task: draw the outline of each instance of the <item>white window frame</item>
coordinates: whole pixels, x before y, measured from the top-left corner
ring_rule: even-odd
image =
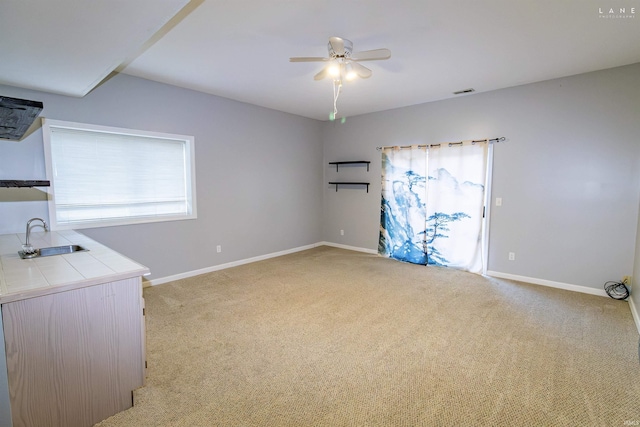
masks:
[[[43,118],[42,125],[46,172],[50,185],[48,191],[49,217],[51,230],[77,229],[159,222],[197,219],[196,198],[196,186],[194,140],[194,136],[180,135],[129,129],[63,121]],[[59,128],[99,133],[103,135],[113,134],[119,136],[127,135],[162,140],[168,140],[184,142],[185,183],[186,201],[187,205],[186,214],[176,214],[133,216],[120,217],[115,219],[102,219],[98,218],[87,220],[68,222],[59,222],[55,197],[56,179],[54,172],[51,141],[51,128]]]

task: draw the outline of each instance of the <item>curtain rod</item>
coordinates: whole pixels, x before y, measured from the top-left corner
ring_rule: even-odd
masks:
[[[448,144],[449,147],[456,145],[461,145],[465,142],[470,142],[473,144],[483,142],[494,143],[506,141],[506,137],[497,137],[490,139],[470,140],[466,140],[457,142],[453,142],[445,143],[443,144]],[[399,149],[410,148],[414,146],[383,146],[381,147],[376,147],[376,150],[380,151],[380,150],[388,148],[401,148]],[[442,143],[436,144],[427,144],[417,145],[416,147],[420,148],[435,147],[441,147]]]

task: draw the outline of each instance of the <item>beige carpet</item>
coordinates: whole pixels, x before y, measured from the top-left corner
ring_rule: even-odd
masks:
[[[97,425],[102,426],[591,426],[622,426],[640,423],[640,366],[638,358],[638,335],[627,303],[607,298],[495,279],[449,269],[411,265],[367,254],[326,247],[319,248],[144,289],[146,303],[148,376],[146,386],[136,392],[136,406]]]

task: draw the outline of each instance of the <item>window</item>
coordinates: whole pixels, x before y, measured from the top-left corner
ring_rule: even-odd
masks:
[[[189,136],[165,134],[43,119],[43,134],[48,178],[51,182],[51,193],[49,198],[50,220],[53,229],[83,228],[196,218],[194,137]]]

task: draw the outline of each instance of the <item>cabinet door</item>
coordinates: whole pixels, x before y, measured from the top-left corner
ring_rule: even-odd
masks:
[[[8,382],[4,338],[4,332],[2,318],[2,307],[0,304],[0,427],[12,427]]]
[[[144,384],[144,329],[142,313],[142,291],[140,278],[133,278],[5,304],[2,308],[4,324],[11,409],[14,427],[25,426],[90,426],[114,414],[132,406],[132,391]]]

